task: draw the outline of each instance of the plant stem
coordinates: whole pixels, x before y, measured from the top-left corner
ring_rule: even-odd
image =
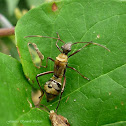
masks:
[[[3,37],[13,35],[15,34],[15,28],[13,27],[11,28],[1,28],[0,31],[0,37]]]

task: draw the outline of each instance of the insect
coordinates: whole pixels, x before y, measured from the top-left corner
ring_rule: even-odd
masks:
[[[39,105],[41,105],[49,112],[49,116],[52,126],[70,126],[69,122],[68,122],[67,118],[63,117],[65,116],[59,115],[55,112],[53,111],[55,110],[51,110],[51,112],[47,107],[42,104]],[[44,108],[39,107],[38,108],[42,109]]]
[[[101,45],[97,43],[91,42],[93,41],[89,42],[80,42],[70,43],[66,43],[62,40],[60,38],[58,33],[57,32],[58,38],[51,37],[45,36],[34,35],[30,36],[25,36],[28,37],[37,37],[50,38],[58,40],[56,41],[56,46],[61,53],[56,57],[56,60],[52,59],[51,57],[47,57],[46,64],[46,66],[41,66],[47,68],[48,66],[48,60],[50,60],[54,62],[54,71],[49,71],[38,74],[36,77],[37,82],[40,88],[43,93],[44,96],[44,91],[45,90],[47,101],[51,101],[52,100],[60,93],[60,97],[58,105],[56,109],[56,111],[57,111],[62,95],[63,94],[66,82],[65,71],[66,73],[66,68],[69,68],[75,71],[79,74],[84,78],[88,80],[89,80],[88,78],[84,76],[78,71],[74,68],[70,66],[68,66],[68,60],[69,58],[77,53],[87,46],[91,44],[97,45],[102,47],[109,51],[110,51],[109,49],[104,46]],[[48,74],[51,74],[49,73],[53,73],[52,79],[51,77],[50,80],[46,82],[44,86],[44,90],[41,88],[40,84],[38,80],[38,77]],[[78,44],[79,43],[88,43],[82,47],[78,50],[68,56],[68,53],[71,52],[71,47],[76,44]],[[61,50],[59,47],[57,43],[58,43],[58,41],[60,41],[64,44],[61,48]],[[64,78],[63,80],[63,84],[61,83],[62,79],[63,78]]]
[[[57,115],[52,109],[50,112],[50,118],[52,125],[53,126],[70,126],[69,122],[68,122],[67,118],[64,117],[60,115]]]

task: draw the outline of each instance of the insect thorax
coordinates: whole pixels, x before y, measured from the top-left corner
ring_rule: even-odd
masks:
[[[57,56],[59,57],[56,57],[56,58],[54,66],[54,75],[58,78],[62,78],[64,74],[66,67],[67,63],[67,59],[68,59],[67,55],[66,55],[62,53]]]
[[[67,62],[68,58],[68,56],[62,53],[57,56],[59,57],[56,57],[56,60],[63,62]]]

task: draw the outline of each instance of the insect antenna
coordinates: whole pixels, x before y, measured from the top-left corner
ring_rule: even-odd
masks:
[[[106,47],[97,43],[95,43],[91,41],[92,42],[76,42],[72,44],[72,45],[80,43],[89,43],[85,45],[81,48],[70,55],[69,54],[68,58],[79,52],[80,50],[91,44],[97,45],[104,48],[108,51],[110,52],[110,50]]]
[[[65,42],[64,41],[60,39],[58,32],[57,33],[58,38],[46,36],[35,35],[25,36],[24,38],[32,37],[36,37],[49,38],[56,39],[57,40],[56,45],[56,46],[61,53],[62,53],[62,52],[57,43],[58,43],[58,39],[59,40],[65,44]]]
[[[106,47],[97,43],[95,43],[91,41],[92,42],[76,42],[72,44],[72,45],[80,43],[90,43],[87,45],[92,44],[97,45],[102,47],[106,49],[106,50],[110,52],[110,50]],[[83,47],[82,46],[82,48],[83,48]]]

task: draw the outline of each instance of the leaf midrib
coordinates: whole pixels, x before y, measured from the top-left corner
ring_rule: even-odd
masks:
[[[91,83],[91,82],[96,80],[97,79],[110,73],[117,69],[126,65],[126,64],[124,64],[106,73],[99,76],[95,78],[89,82],[88,82],[80,87],[76,89],[72,92],[68,94],[61,98],[63,99],[67,97],[75,92],[80,90],[82,88],[86,86]],[[59,101],[56,101],[51,104],[54,104],[58,102]],[[117,82],[116,81],[116,83],[117,83]],[[49,105],[48,104],[48,106],[49,106]]]

